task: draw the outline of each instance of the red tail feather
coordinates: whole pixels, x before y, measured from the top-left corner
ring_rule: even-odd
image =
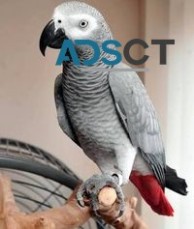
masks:
[[[145,201],[148,203],[155,212],[161,215],[172,216],[174,211],[170,204],[165,196],[164,192],[158,182],[156,178],[152,175],[148,175],[144,176],[140,174],[137,172],[133,171],[131,174],[130,179],[135,186],[137,187]]]

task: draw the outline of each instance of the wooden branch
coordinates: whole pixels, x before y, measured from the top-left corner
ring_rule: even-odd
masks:
[[[16,205],[11,189],[11,183],[9,178],[3,175],[0,175],[0,229],[74,229],[88,221],[92,214],[89,207],[82,208],[78,206],[76,198],[76,194],[77,190],[75,190],[65,205],[61,207],[42,212],[34,213],[27,215],[19,211]],[[131,198],[130,200],[126,200],[126,205],[124,214],[120,218],[116,219],[118,215],[118,207],[117,196],[115,190],[111,188],[106,187],[101,190],[98,197],[100,205],[99,213],[104,220],[108,223],[112,225],[117,229],[148,229],[147,227],[140,218],[137,214],[134,209],[137,203],[136,198]]]
[[[119,205],[117,201],[117,197],[116,192],[115,190],[111,188],[106,187],[100,191],[98,198],[99,198],[99,203],[101,204],[101,208],[99,212],[99,213],[104,221],[113,226],[117,229],[148,229],[147,225],[144,223],[135,211],[135,210],[137,203],[137,198],[133,197],[125,200],[125,210],[122,216],[118,218],[117,217],[119,214]]]

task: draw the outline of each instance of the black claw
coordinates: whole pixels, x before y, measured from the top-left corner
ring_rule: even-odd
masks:
[[[77,197],[77,203],[78,203],[80,207],[85,207],[85,203],[84,202],[82,197],[82,199],[78,199]]]
[[[124,202],[119,206],[121,206],[120,209],[119,216],[117,217],[121,217],[123,215],[125,208]]]
[[[98,212],[99,208],[95,209],[96,208],[91,209],[93,210],[93,213],[95,217],[100,219],[101,217]]]
[[[81,185],[77,193],[77,196],[76,194],[78,204],[82,207],[85,207],[84,199],[83,195],[84,197],[84,185]]]

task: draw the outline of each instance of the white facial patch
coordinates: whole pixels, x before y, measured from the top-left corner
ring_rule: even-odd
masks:
[[[69,28],[69,34],[72,39],[82,39],[90,37],[90,36],[95,29],[96,29],[98,25],[96,19],[90,15],[86,14],[77,14],[69,17],[71,26],[71,28]],[[85,21],[89,24],[84,28],[83,29],[80,25],[80,24],[83,21]]]
[[[56,31],[58,28],[62,28],[65,30],[66,34],[69,38],[70,39],[74,40],[77,39],[89,39],[93,32],[98,26],[97,19],[92,16],[88,14],[80,13],[81,14],[63,15],[61,14],[57,11],[54,12],[53,18],[55,22]],[[80,24],[82,21],[87,22],[87,26],[84,28],[80,26]]]

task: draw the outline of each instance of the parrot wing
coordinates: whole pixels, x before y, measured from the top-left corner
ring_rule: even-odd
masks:
[[[159,124],[155,110],[149,97],[140,79],[135,72],[126,72],[112,71],[109,76],[109,83],[114,99],[116,108],[122,122],[128,134],[130,139],[133,146],[138,148],[139,151],[144,159],[149,165],[160,183],[164,187],[165,185],[165,169],[166,165],[165,160],[165,155],[163,143],[160,130]],[[130,67],[122,63],[123,64],[118,65],[117,64],[118,68],[123,68]]]
[[[54,91],[55,101],[57,113],[57,117],[59,125],[65,134],[66,134],[78,145],[80,145],[74,132],[66,111],[65,104],[63,97],[62,84],[62,74],[61,74],[59,75],[58,75],[55,81],[55,86]]]

